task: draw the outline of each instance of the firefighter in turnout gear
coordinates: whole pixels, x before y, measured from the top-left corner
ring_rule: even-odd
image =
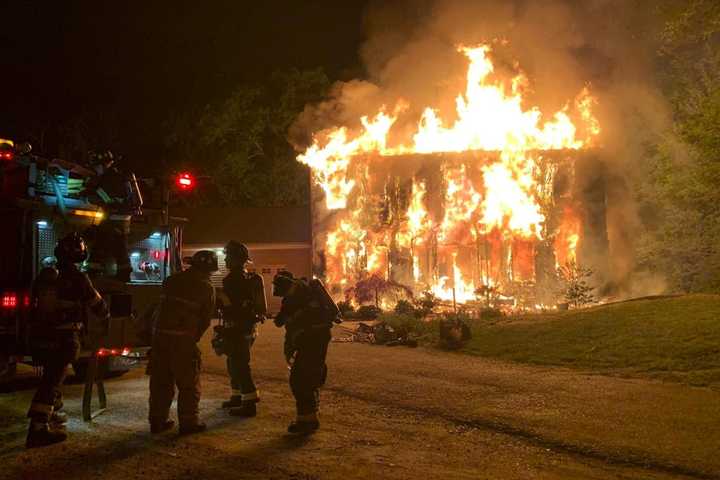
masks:
[[[30,424],[26,444],[28,448],[50,445],[64,440],[68,437],[61,425],[67,421],[66,415],[60,411],[63,405],[61,388],[66,375],[68,365],[78,358],[80,347],[80,332],[86,322],[86,310],[99,317],[107,318],[109,314],[107,305],[86,275],[75,265],[87,259],[87,248],[80,234],[74,233],[60,240],[55,250],[57,269],[48,266],[40,272],[33,285],[32,300],[33,311],[32,340],[33,355],[43,367],[42,377],[28,413]]]
[[[227,367],[231,382],[232,393],[230,399],[222,404],[223,408],[229,408],[229,415],[251,417],[256,416],[256,404],[260,400],[251,373],[251,348],[257,335],[257,324],[264,321],[267,309],[263,280],[260,275],[248,272],[245,268],[246,263],[251,262],[247,246],[235,241],[230,241],[225,248],[225,260],[230,272],[223,280],[223,290],[230,303],[224,309],[225,324],[221,332],[227,356]]]
[[[206,427],[199,419],[201,353],[197,344],[209,326],[215,307],[215,290],[210,281],[210,275],[218,269],[217,255],[211,251],[199,251],[192,256],[191,267],[187,270],[170,276],[164,281],[162,301],[154,329],[150,362],[150,383],[149,420],[152,433],[160,433],[172,428],[175,423],[168,418],[177,385],[178,393],[177,408],[181,434],[204,431]]]
[[[288,426],[288,432],[292,434],[310,434],[319,428],[318,410],[319,406],[319,389],[325,382],[327,374],[326,358],[333,322],[339,321],[339,309],[319,280],[314,279],[309,282],[294,278],[290,272],[279,272],[273,279],[273,295],[283,297],[281,309],[275,319],[276,326],[280,327],[285,326],[286,331],[284,351],[290,370],[290,387],[296,401],[297,419]]]

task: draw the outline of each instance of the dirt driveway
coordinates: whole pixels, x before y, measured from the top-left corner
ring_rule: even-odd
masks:
[[[246,478],[256,479],[373,478],[404,479],[483,479],[720,478],[720,392],[648,381],[611,378],[552,368],[537,368],[427,350],[335,343],[330,348],[328,385],[322,396],[322,429],[310,439],[294,439],[284,434],[294,410],[287,383],[287,371],[281,355],[281,331],[266,323],[256,345],[255,373],[262,397],[258,418],[247,420],[228,417],[217,406],[230,394],[223,359],[215,356],[204,341],[203,417],[210,427],[207,433],[182,438],[173,433],[152,438],[147,431],[147,378],[139,370],[107,383],[110,409],[87,425],[79,419],[81,385],[66,385],[70,441],[33,452],[23,449],[26,421],[24,417],[35,380],[21,377],[12,392],[0,393],[0,478],[17,479],[197,479]]]

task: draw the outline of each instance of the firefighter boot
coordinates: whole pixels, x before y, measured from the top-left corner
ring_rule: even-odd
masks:
[[[151,422],[150,429],[152,434],[158,434],[162,433],[171,429],[175,426],[175,422],[171,420],[167,420],[160,422]]]
[[[243,402],[239,407],[235,407],[230,409],[229,414],[232,416],[251,417],[255,417],[257,413],[256,407],[257,401],[253,400]]]
[[[60,425],[64,424],[68,422],[68,418],[67,414],[63,412],[53,411],[50,418],[50,422],[51,424]]]
[[[202,432],[206,430],[206,424],[202,423],[197,423],[195,424],[185,425],[181,424],[179,430],[180,435],[184,435],[198,433]]]
[[[302,415],[298,415],[296,420],[290,424],[287,431],[291,434],[296,435],[309,435],[318,430],[320,425],[317,413],[311,413],[313,414]]]
[[[240,407],[242,404],[242,399],[241,395],[232,395],[230,399],[222,403],[222,408],[225,409],[237,407]]]
[[[56,429],[51,429],[48,423],[39,423],[31,422],[26,441],[26,448],[33,448],[47,446],[57,443],[59,443],[67,439],[67,434],[65,431]]]

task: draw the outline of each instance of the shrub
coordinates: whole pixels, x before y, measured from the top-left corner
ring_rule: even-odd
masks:
[[[354,316],[355,310],[351,302],[346,300],[347,301],[342,301],[337,304],[342,318],[351,318]]]
[[[425,343],[433,343],[437,338],[437,322],[433,321],[427,321],[419,318],[412,314],[385,313],[378,318],[392,329],[396,337],[417,339]]]
[[[450,350],[456,350],[462,348],[471,337],[470,319],[467,315],[461,314],[445,314],[439,323],[439,342],[441,347]]]
[[[431,291],[423,292],[422,296],[415,301],[415,315],[418,317],[423,318],[427,316],[434,311],[435,307],[440,303],[438,299]]]
[[[399,315],[415,315],[415,308],[409,301],[405,300],[399,300],[394,308],[394,312]]]
[[[356,316],[361,319],[368,320],[376,319],[382,312],[380,308],[374,305],[364,305],[359,307],[356,313]]]
[[[480,311],[480,319],[484,321],[485,320],[492,320],[501,318],[505,315],[500,309],[494,308],[482,308]]]

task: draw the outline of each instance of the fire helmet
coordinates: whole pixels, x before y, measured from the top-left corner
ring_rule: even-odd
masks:
[[[282,297],[286,296],[289,292],[294,282],[294,278],[291,272],[282,270],[275,275],[273,279],[273,296]]]
[[[252,263],[247,246],[234,240],[230,240],[227,244],[224,249],[226,257],[226,263],[231,267],[233,264],[241,266],[245,263],[248,262]]]
[[[59,264],[80,263],[86,260],[88,256],[88,251],[84,240],[77,231],[66,236],[59,241],[55,249],[54,253]]]
[[[190,265],[194,268],[205,273],[213,273],[219,270],[217,254],[213,251],[207,250],[200,250],[193,255],[190,261]]]

